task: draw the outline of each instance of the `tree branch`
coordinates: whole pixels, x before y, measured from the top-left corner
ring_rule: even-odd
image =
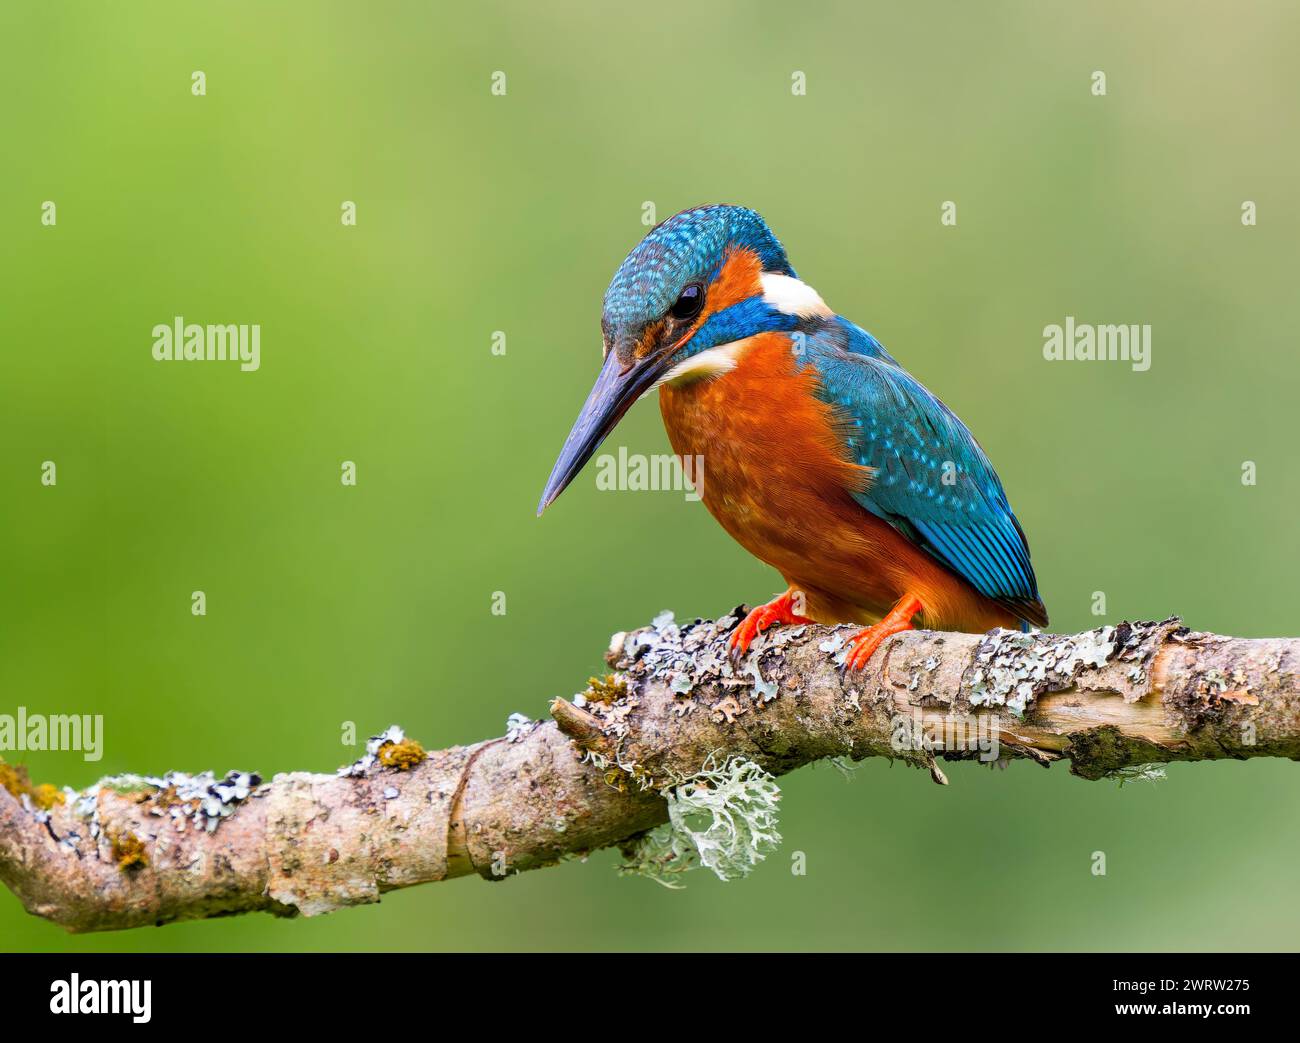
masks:
[[[862,673],[847,677],[840,668],[846,627],[794,626],[770,630],[738,672],[726,660],[726,635],[738,622],[736,615],[678,627],[666,616],[637,632],[616,635],[607,659],[614,673],[573,700],[552,702],[553,721],[513,724],[507,737],[426,754],[398,733],[371,742],[372,754],[343,775],[283,774],[266,783],[233,775],[223,782],[180,776],[107,780],[80,794],[30,786],[22,771],[0,764],[0,878],[31,912],[79,933],[254,911],[312,915],[377,900],[387,890],[475,873],[492,880],[625,841],[667,820],[666,793],[699,772],[710,756],[743,756],[776,776],[821,758],[887,756],[925,767],[943,783],[935,758],[1028,758],[1043,765],[1067,758],[1074,773],[1093,780],[1152,762],[1269,756],[1300,758],[1300,639],[1252,640],[1189,632],[1174,620],[1107,627],[1075,636],[909,632],[887,641]]]

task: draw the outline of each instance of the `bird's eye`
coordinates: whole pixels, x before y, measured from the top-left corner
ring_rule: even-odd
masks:
[[[701,284],[693,283],[686,286],[669,310],[669,315],[673,318],[679,320],[690,320],[699,314],[704,302],[704,290]]]

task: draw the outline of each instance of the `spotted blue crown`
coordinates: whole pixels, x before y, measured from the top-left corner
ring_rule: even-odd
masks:
[[[750,249],[759,256],[764,271],[795,276],[784,249],[758,213],[745,207],[718,204],[683,211],[652,229],[619,266],[604,296],[602,324],[606,331],[643,325],[663,315],[690,281],[712,282],[719,272],[726,245]]]

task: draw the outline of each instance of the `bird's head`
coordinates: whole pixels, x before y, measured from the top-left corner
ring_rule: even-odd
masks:
[[[735,365],[731,345],[764,331],[796,329],[801,320],[831,314],[815,291],[798,280],[779,241],[756,211],[732,205],[710,205],[684,211],[652,229],[617,269],[605,295],[602,318],[604,360],[602,369],[559,455],[539,504],[538,514],[557,498],[637,399],[656,386],[714,376]]]

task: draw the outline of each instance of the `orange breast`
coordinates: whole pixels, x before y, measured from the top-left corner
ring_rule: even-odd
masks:
[[[695,475],[702,501],[732,537],[753,554],[779,571],[790,585],[806,593],[808,616],[823,622],[873,622],[906,593],[921,598],[926,625],[972,630],[1013,624],[1013,618],[858,504],[849,492],[867,488],[872,472],[845,457],[843,432],[830,407],[815,397],[815,369],[797,366],[788,335],[768,332],[745,341],[735,370],[660,390],[661,411],[674,452],[698,461]]]

